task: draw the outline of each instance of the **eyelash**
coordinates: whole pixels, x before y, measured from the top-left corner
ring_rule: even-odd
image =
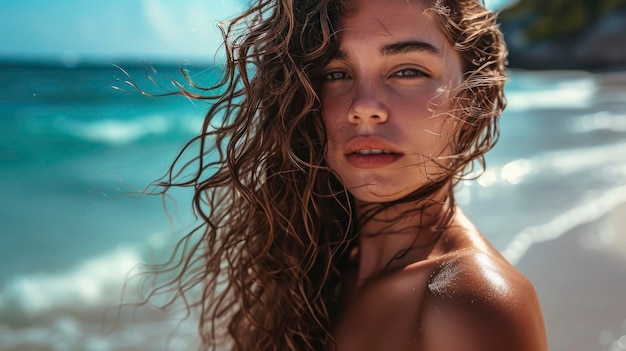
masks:
[[[349,76],[347,72],[341,71],[332,71],[323,75],[323,79],[326,81],[334,81],[343,79],[347,79]],[[341,77],[337,77],[337,75],[341,75]]]
[[[417,78],[424,77],[428,78],[430,76],[429,75],[422,71],[418,69],[412,68],[405,68],[407,69],[402,69],[394,73],[393,76],[405,78]],[[408,74],[405,73],[410,73]]]
[[[424,77],[427,78],[431,76],[422,71],[418,69],[412,68],[406,68],[393,73],[391,77],[397,77],[407,79],[420,78]],[[328,81],[335,81],[345,79],[349,79],[350,77],[348,73],[343,71],[332,71],[323,75],[323,80]]]

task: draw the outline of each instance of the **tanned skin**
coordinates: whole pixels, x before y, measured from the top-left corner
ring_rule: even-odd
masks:
[[[328,346],[329,350],[346,351],[503,351],[547,351],[546,336],[539,302],[532,284],[511,265],[483,236],[459,208],[452,208],[446,197],[451,184],[431,196],[420,211],[408,211],[413,204],[401,204],[387,208],[359,226],[359,246],[354,255],[354,270],[345,271],[340,315],[333,329],[335,344]],[[451,155],[449,144],[455,121],[447,111],[446,91],[461,81],[463,74],[460,56],[446,39],[421,0],[351,0],[351,13],[341,18],[339,25],[339,54],[326,68],[321,90],[322,114],[328,135],[327,161],[356,200],[357,213],[362,214],[373,204],[397,200],[418,189],[443,171],[446,157]],[[443,232],[435,224],[450,220]],[[445,217],[452,210],[452,218]]]

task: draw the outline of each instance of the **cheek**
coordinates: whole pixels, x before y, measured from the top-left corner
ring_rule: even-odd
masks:
[[[321,112],[324,123],[327,127],[333,124],[338,124],[345,120],[346,113],[349,110],[352,98],[348,87],[342,86],[338,87],[322,87],[319,94],[321,105]]]
[[[330,145],[335,140],[342,127],[342,122],[344,121],[341,104],[335,99],[331,99],[329,100],[322,100],[321,113],[322,119],[327,135],[327,139]]]
[[[325,131],[326,137],[326,147],[325,156],[327,165],[333,170],[335,164],[333,156],[336,145],[336,140],[338,132],[337,120],[335,116],[336,114],[332,105],[323,101],[321,109],[321,116]]]

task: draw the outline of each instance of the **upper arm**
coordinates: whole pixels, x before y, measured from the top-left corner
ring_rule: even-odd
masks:
[[[470,264],[468,269],[445,273],[445,281],[440,283],[435,290],[429,289],[424,303],[421,318],[421,338],[424,351],[445,351],[449,350],[470,351],[497,351],[501,350],[522,351],[547,351],[546,337],[539,303],[533,286],[512,267],[500,267],[493,272],[485,271],[481,265],[476,266]]]

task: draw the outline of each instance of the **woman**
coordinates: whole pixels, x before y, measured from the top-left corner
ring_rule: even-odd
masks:
[[[493,15],[477,0],[259,0],[258,4],[224,28],[228,65],[217,96],[200,98],[215,99],[199,137],[200,155],[182,168],[195,170],[191,179],[177,180],[176,163],[163,187],[194,186],[194,206],[203,221],[195,241],[190,234],[181,244],[183,272],[172,285],[189,302],[194,287],[202,287],[202,295],[187,306],[200,308],[200,331],[206,347],[239,350],[547,350],[539,303],[532,285],[491,246],[455,204],[452,188],[497,141],[497,119],[505,105],[503,96],[505,47]]]

